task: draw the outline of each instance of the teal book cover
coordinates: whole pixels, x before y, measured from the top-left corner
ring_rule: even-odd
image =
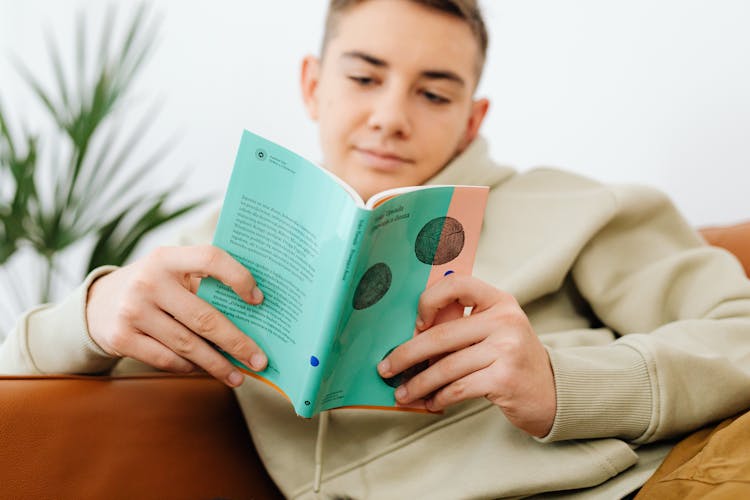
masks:
[[[224,352],[240,370],[273,386],[289,399],[298,415],[309,418],[320,411],[341,407],[372,407],[420,411],[396,406],[394,391],[405,375],[382,380],[375,367],[388,352],[414,335],[418,299],[423,290],[448,273],[470,274],[479,237],[488,188],[481,186],[417,186],[380,192],[365,203],[353,189],[325,169],[260,136],[244,130],[212,243],[226,251],[252,272],[266,299],[257,307],[246,303],[227,286],[211,278],[203,279],[197,295],[212,304],[258,344],[268,356],[269,366],[258,374]]]

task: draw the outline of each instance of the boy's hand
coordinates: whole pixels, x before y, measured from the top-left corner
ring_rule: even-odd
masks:
[[[554,378],[548,354],[530,325],[527,317],[513,297],[475,278],[450,275],[423,292],[419,302],[417,326],[420,333],[394,350],[378,367],[381,376],[390,377],[426,360],[437,359],[429,367],[406,382],[396,390],[396,400],[405,405],[424,398],[428,410],[436,411],[467,399],[485,397],[500,408],[512,424],[537,437],[545,436],[551,430],[556,411],[556,398]],[[469,317],[460,317],[446,321],[444,311],[455,306],[474,308]]]
[[[223,250],[207,245],[194,247],[165,247],[157,249],[146,257],[96,280],[89,289],[86,311],[86,318],[92,338],[104,351],[112,355],[131,357],[161,369],[177,372],[190,372],[199,367],[230,386],[239,386],[245,377],[207,341],[212,342],[257,372],[266,367],[267,358],[256,344],[215,308],[195,295],[200,278],[211,276],[231,287],[242,299],[251,304],[261,304],[263,296],[250,272]]]

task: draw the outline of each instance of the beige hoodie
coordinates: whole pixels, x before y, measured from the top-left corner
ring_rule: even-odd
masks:
[[[306,420],[296,417],[289,403],[264,384],[249,380],[236,392],[259,453],[273,478],[287,496],[301,498],[348,496],[356,498],[489,498],[532,495],[548,491],[576,489],[576,497],[613,498],[624,495],[645,481],[672,445],[667,439],[750,407],[750,285],[736,259],[724,251],[707,247],[662,194],[642,187],[612,187],[554,169],[541,169],[521,174],[494,164],[488,157],[486,143],[480,139],[429,182],[439,184],[480,184],[491,188],[474,275],[516,296],[549,351],[555,376],[558,408],[552,431],[542,440],[533,439],[511,426],[497,407],[482,399],[456,405],[440,416],[361,410],[336,410],[321,419]],[[63,304],[35,309],[22,317],[0,350],[0,370],[7,373],[98,372],[115,365],[89,338],[83,318],[85,290],[96,273]],[[182,243],[210,242],[215,220],[184,235]],[[316,464],[323,474],[319,494],[314,487]]]

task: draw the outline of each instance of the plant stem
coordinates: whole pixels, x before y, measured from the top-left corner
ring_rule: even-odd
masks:
[[[43,274],[43,279],[41,291],[41,297],[40,303],[45,303],[49,302],[51,293],[51,287],[53,268],[54,267],[53,262],[54,257],[53,253],[48,253],[44,255],[45,267]]]

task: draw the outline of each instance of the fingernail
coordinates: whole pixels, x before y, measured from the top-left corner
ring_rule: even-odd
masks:
[[[391,375],[390,371],[390,367],[391,363],[388,359],[384,359],[379,363],[377,367],[379,374],[386,377]]]
[[[264,295],[262,291],[256,286],[252,290],[251,294],[253,299],[256,303],[261,303],[264,299]]]
[[[417,328],[421,330],[422,329],[424,328],[425,324],[421,317],[418,316],[416,320],[416,324]]]
[[[403,400],[407,397],[408,393],[406,387],[402,385],[397,388],[395,392],[395,396],[397,400]]]
[[[266,363],[266,357],[260,353],[256,353],[251,356],[250,361],[250,366],[253,370],[257,371],[261,371],[265,367]]]
[[[244,376],[238,371],[232,371],[229,376],[228,379],[229,383],[234,387],[241,385],[244,380]]]

